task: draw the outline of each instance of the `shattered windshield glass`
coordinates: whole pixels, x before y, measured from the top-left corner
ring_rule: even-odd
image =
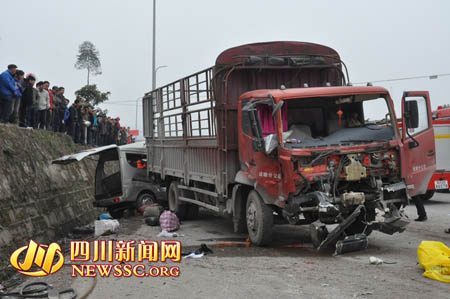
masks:
[[[394,135],[391,113],[385,95],[357,95],[334,97],[329,97],[298,99],[286,100],[286,109],[282,111],[283,131],[283,141],[286,147],[291,148],[308,148],[332,146],[352,145],[356,144],[378,142],[392,139]]]

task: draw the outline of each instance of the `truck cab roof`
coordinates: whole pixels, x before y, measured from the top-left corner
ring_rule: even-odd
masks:
[[[265,98],[269,97],[269,95],[273,96],[276,100],[295,98],[327,97],[338,96],[342,95],[365,94],[388,94],[388,92],[385,88],[381,87],[373,86],[340,86],[336,87],[315,87],[301,88],[279,89],[263,89],[247,92],[241,95],[239,99],[256,98]]]

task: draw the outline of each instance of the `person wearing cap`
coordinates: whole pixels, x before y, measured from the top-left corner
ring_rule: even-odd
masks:
[[[31,122],[32,109],[34,98],[35,93],[34,92],[34,86],[36,79],[33,74],[28,74],[24,82],[24,90],[22,94],[22,99],[20,104],[19,115],[19,126],[24,127],[32,127]]]
[[[16,96],[14,99],[9,118],[9,122],[13,124],[18,124],[19,120],[19,112],[23,89],[24,73],[22,70],[16,70],[16,73],[14,74],[14,78],[17,90]]]
[[[10,114],[14,99],[18,96],[18,92],[15,79],[14,78],[14,74],[16,73],[17,65],[11,64],[7,66],[7,70],[0,74],[0,122],[7,123],[9,119]]]

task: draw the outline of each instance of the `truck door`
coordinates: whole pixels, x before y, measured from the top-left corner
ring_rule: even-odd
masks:
[[[425,91],[412,91],[403,93],[402,104],[402,140],[403,142],[401,162],[402,176],[405,180],[410,197],[426,193],[428,183],[436,167],[436,157],[434,137],[434,133],[432,123],[432,116],[429,93]]]

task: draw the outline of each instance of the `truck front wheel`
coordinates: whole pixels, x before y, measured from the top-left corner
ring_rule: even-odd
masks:
[[[255,244],[259,246],[266,245],[270,243],[272,239],[273,219],[273,213],[272,208],[268,205],[266,205],[256,191],[251,191],[248,196],[246,208],[246,219],[248,231],[251,241]]]
[[[173,212],[182,220],[186,219],[187,206],[180,201],[179,198],[179,193],[178,182],[175,182],[175,181],[170,184],[168,192],[168,197],[169,209]]]

